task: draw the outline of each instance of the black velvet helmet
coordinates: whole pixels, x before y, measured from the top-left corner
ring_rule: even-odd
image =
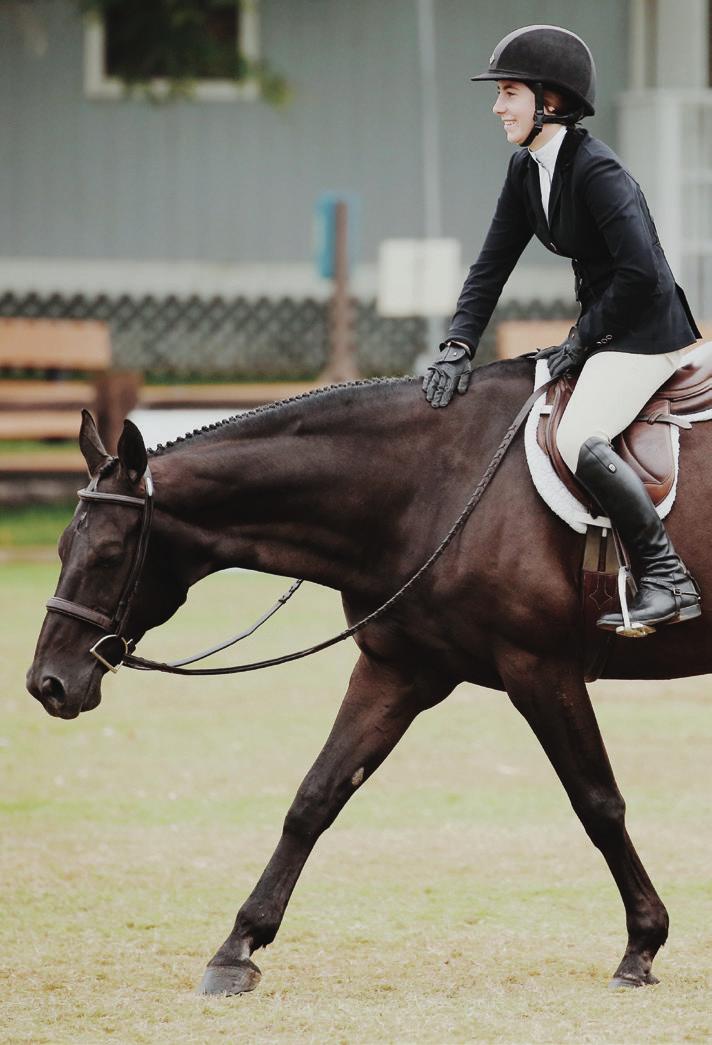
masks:
[[[545,86],[562,90],[581,105],[576,118],[593,115],[596,89],[596,69],[590,50],[583,40],[575,34],[561,27],[546,25],[532,25],[518,29],[504,37],[497,45],[490,59],[488,71],[471,78],[476,81],[510,80],[528,83],[539,96]],[[551,118],[545,117],[543,122],[552,122]],[[558,117],[556,122],[564,122]]]

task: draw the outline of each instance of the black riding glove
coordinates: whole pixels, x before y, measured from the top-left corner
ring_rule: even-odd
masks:
[[[472,372],[471,360],[467,348],[458,344],[447,343],[442,349],[438,358],[428,366],[422,387],[428,401],[435,408],[445,407],[449,404],[456,390],[460,394],[464,394],[468,388]]]
[[[534,355],[534,360],[543,359],[547,360],[550,377],[554,380],[567,372],[575,373],[580,370],[585,361],[588,350],[581,342],[577,326],[572,326],[566,339],[561,345],[553,346],[541,350]]]

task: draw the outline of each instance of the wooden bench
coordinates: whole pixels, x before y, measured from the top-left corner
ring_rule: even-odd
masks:
[[[539,349],[562,343],[574,321],[573,319],[565,320],[506,320],[499,323],[496,333],[496,356],[501,359],[512,358]],[[700,331],[705,340],[712,340],[712,322],[699,322]]]
[[[108,326],[102,322],[90,320],[0,318],[0,470],[14,473],[48,471],[84,471],[84,462],[78,450],[18,453],[2,451],[2,441],[76,441],[80,424],[80,411],[84,406],[93,412],[106,447],[113,451],[125,416],[135,405],[139,382],[138,375],[111,371],[111,347]]]
[[[138,406],[154,409],[195,408],[225,408],[227,412],[233,409],[247,409],[307,392],[318,386],[312,382],[282,382],[219,383],[162,385],[144,384],[138,392]]]
[[[569,332],[573,320],[505,320],[499,323],[496,332],[496,356],[500,359],[512,358],[532,351],[561,343]]]

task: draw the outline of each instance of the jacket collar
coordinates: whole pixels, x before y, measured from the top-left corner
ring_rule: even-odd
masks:
[[[536,219],[536,233],[543,242],[549,242],[551,238],[550,230],[554,215],[560,199],[565,172],[569,169],[578,149],[589,133],[581,128],[569,128],[559,150],[553,177],[548,210],[548,220],[543,210],[537,162],[528,155],[527,188]]]
[[[551,178],[553,175],[560,149],[566,137],[567,129],[565,126],[559,126],[551,138],[544,144],[535,149],[536,140],[528,149],[530,155],[539,166],[544,168]]]
[[[571,165],[578,149],[589,132],[579,128],[569,128],[559,151],[554,172],[549,203],[549,226],[550,226],[561,195],[564,173]]]

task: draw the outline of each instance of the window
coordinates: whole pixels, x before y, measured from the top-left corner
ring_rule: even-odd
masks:
[[[184,0],[181,22],[173,20],[176,5],[162,0],[148,4],[143,0],[126,0],[108,8],[105,13],[89,15],[85,24],[85,94],[93,99],[120,99],[126,97],[127,85],[135,84],[136,93],[162,98],[190,87],[190,97],[203,100],[255,99],[259,94],[259,85],[250,72],[259,57],[257,0],[242,0],[210,6],[203,0]]]

